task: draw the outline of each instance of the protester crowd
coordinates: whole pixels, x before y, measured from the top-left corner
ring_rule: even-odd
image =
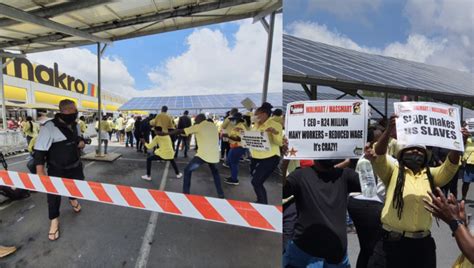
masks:
[[[348,255],[347,230],[347,211],[355,226],[360,247],[356,267],[436,267],[436,242],[431,235],[433,217],[438,225],[439,218],[448,224],[462,253],[453,267],[473,267],[474,259],[474,234],[469,232],[465,208],[466,199],[470,183],[474,182],[474,139],[465,127],[465,121],[461,130],[465,148],[464,152],[454,151],[417,144],[401,144],[397,143],[396,116],[392,116],[389,120],[382,120],[368,128],[367,143],[364,156],[359,159],[325,159],[305,161],[294,160],[286,161],[283,182],[284,211],[283,218],[283,267],[350,267]],[[375,175],[376,183],[368,189],[363,179],[369,170]],[[457,192],[458,182],[461,178],[463,184],[461,196]]]

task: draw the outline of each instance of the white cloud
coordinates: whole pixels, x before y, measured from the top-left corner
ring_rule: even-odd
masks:
[[[262,89],[267,39],[267,34],[260,23],[252,24],[251,19],[238,22],[239,28],[233,37],[235,42],[231,46],[229,39],[218,29],[200,28],[196,30],[186,38],[187,51],[179,55],[169,58],[148,73],[148,77],[154,84],[152,88],[143,93],[147,95],[191,95],[260,92]],[[281,15],[278,15],[275,23],[274,42],[269,87],[269,91],[281,91],[282,56],[282,28]]]
[[[84,81],[97,84],[97,56],[87,49],[81,48],[70,48],[54,51],[29,54],[27,58],[36,63],[52,67],[54,62],[58,63],[59,71],[73,76]],[[136,96],[140,93],[134,87],[135,82],[124,63],[118,56],[104,56],[101,61],[102,88],[108,91],[116,94],[129,96],[132,95]]]
[[[310,0],[308,3],[309,8],[314,12],[314,10],[323,10],[327,12],[331,13],[335,15],[340,19],[347,20],[357,20],[366,24],[370,24],[370,21],[366,19],[366,15],[372,12],[377,11],[381,4],[381,0],[316,0]]]

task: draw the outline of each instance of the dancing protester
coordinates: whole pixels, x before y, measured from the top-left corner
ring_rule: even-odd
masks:
[[[79,125],[76,122],[78,113],[76,105],[73,101],[66,99],[59,102],[59,112],[54,119],[46,122],[41,128],[34,147],[35,151],[34,155],[36,167],[36,171],[39,176],[46,176],[45,165],[47,162],[47,172],[49,176],[54,176],[82,180],[84,179],[83,166],[80,158],[81,150],[85,147],[85,143],[80,133]],[[59,222],[61,195],[47,194],[49,217],[51,221],[48,237],[51,241],[59,239]],[[76,199],[70,198],[70,203],[74,211],[77,213],[81,211],[81,207]]]
[[[268,179],[278,166],[280,159],[280,148],[283,144],[283,133],[282,125],[270,119],[272,106],[270,103],[264,102],[255,112],[254,120],[255,124],[252,130],[257,131],[265,132],[268,134],[270,146],[271,147],[269,151],[260,151],[252,149],[251,154],[252,158],[250,167],[252,179],[252,184],[257,197],[257,203],[268,204],[266,191],[263,183]]]
[[[159,160],[169,161],[173,168],[178,179],[182,178],[183,175],[180,173],[176,163],[174,160],[174,155],[175,155],[171,139],[168,135],[164,136],[156,135],[150,143],[146,142],[145,138],[142,137],[140,142],[144,144],[145,148],[152,150],[153,148],[158,146],[158,148],[154,151],[154,155],[147,157],[147,174],[141,177],[142,179],[150,181],[151,179],[151,167],[152,161]],[[162,133],[162,127],[155,127],[155,133]]]
[[[191,160],[186,167],[184,172],[183,187],[183,193],[188,194],[190,193],[191,179],[192,172],[199,168],[202,164],[208,164],[213,176],[216,189],[219,198],[224,198],[224,193],[221,184],[221,180],[217,166],[219,162],[219,154],[218,145],[219,137],[217,128],[214,123],[206,120],[206,117],[203,113],[196,116],[194,125],[184,129],[178,129],[165,133],[157,133],[157,135],[175,135],[184,134],[188,136],[194,134],[199,145],[196,155]]]
[[[283,179],[283,198],[287,198],[293,195],[295,201],[297,213],[293,240],[288,243],[283,258],[283,267],[337,267],[346,268],[350,267],[347,250],[346,215],[348,193],[353,192],[360,192],[360,186],[358,176],[354,170],[346,168],[342,169],[333,167],[344,160],[315,160],[313,167],[297,169],[287,177]]]
[[[434,193],[428,192],[430,199],[422,199],[425,203],[425,209],[432,213],[435,217],[439,218],[449,225],[452,232],[453,237],[455,237],[457,243],[463,255],[467,258],[471,266],[474,261],[474,235],[471,234],[468,228],[468,223],[466,218],[465,203],[463,199],[459,204],[452,193],[447,198],[438,186]]]
[[[225,179],[224,182],[231,185],[239,185],[238,175],[239,167],[239,162],[241,158],[245,152],[245,148],[242,147],[240,142],[241,140],[241,131],[246,129],[245,121],[242,117],[242,113],[236,113],[229,118],[232,128],[230,132],[222,135],[229,139],[229,147],[230,149],[227,156],[227,164],[231,170],[231,176]]]
[[[228,138],[223,136],[225,135],[223,134],[229,134],[233,127],[230,123],[230,118],[239,111],[238,110],[237,108],[232,108],[230,111],[226,112],[226,115],[223,122],[221,126],[220,126],[222,134],[221,141],[220,157],[223,162],[224,160],[224,166],[228,167],[226,163],[226,157],[230,149],[229,144]]]
[[[426,146],[415,144],[407,144],[397,153],[398,164],[387,157],[387,149],[391,132],[395,129],[396,116],[391,116],[389,124],[375,146],[374,151],[366,146],[366,155],[372,155],[372,165],[376,174],[382,181],[386,187],[386,198],[381,217],[383,232],[382,237],[375,247],[367,267],[436,267],[436,247],[430,231],[432,220],[431,214],[423,208],[422,200],[429,197],[427,191],[434,191],[434,187],[445,186],[458,170],[460,158],[460,153],[452,150],[443,164],[435,168],[428,167]],[[462,131],[464,139],[468,137],[464,128]]]

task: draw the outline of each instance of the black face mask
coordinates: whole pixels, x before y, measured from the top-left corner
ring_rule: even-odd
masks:
[[[402,161],[406,167],[407,167],[412,170],[419,170],[423,166],[425,162],[425,158],[423,155],[415,154],[410,153],[410,154],[405,153],[402,157]]]
[[[67,124],[71,124],[77,119],[78,113],[70,114],[61,114],[63,113],[59,114],[59,117]]]

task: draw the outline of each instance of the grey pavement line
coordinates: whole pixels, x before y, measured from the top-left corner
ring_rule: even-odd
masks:
[[[158,216],[158,212],[152,212],[149,219],[146,231],[145,232],[137,261],[134,268],[145,268],[147,265],[153,239],[157,224]],[[168,174],[169,166],[170,162],[166,162],[165,168],[162,177],[160,185],[159,190],[163,191],[166,185],[166,181]]]

